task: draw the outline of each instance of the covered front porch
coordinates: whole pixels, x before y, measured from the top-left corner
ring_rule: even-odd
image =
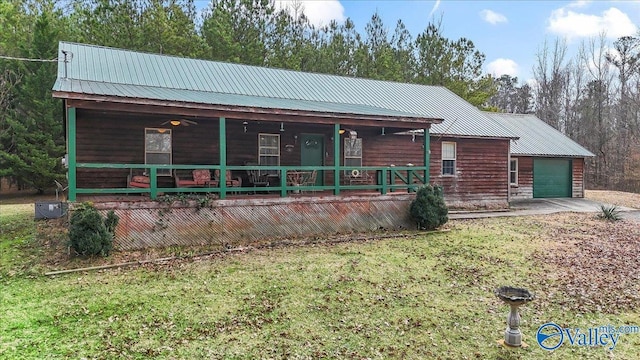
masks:
[[[231,195],[254,196],[258,194],[276,195],[283,198],[308,193],[318,196],[339,196],[344,193],[363,192],[383,195],[395,192],[412,192],[420,185],[429,183],[429,137],[421,134],[406,135],[407,130],[416,126],[415,122],[402,122],[392,118],[339,119],[307,115],[276,116],[269,114],[229,113],[233,117],[211,116],[220,112],[189,109],[162,108],[136,105],[67,100],[68,199],[73,202],[86,195],[127,195],[146,194],[153,201],[161,194],[191,193],[211,194],[222,201]]]
[[[405,134],[418,125],[428,134],[429,122],[402,121],[396,118],[372,116],[329,116],[325,114],[257,114],[241,109],[232,112],[209,109],[197,109],[83,101],[68,99],[67,104],[67,126],[69,202],[90,201],[103,213],[113,210],[120,218],[114,246],[130,250],[151,247],[204,245],[241,246],[268,239],[368,231],[383,229],[394,230],[412,228],[408,207],[416,188],[429,182],[429,136]]]

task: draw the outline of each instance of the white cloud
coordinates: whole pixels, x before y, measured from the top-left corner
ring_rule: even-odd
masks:
[[[502,75],[506,74],[514,77],[518,75],[518,64],[514,61],[510,59],[499,58],[487,64],[487,71],[495,77],[499,77]]]
[[[586,7],[592,1],[588,0],[576,0],[578,1],[573,1],[573,2],[567,5],[567,7],[578,8]]]
[[[576,12],[562,8],[553,11],[549,19],[549,25],[547,29],[551,32],[563,36],[569,40],[573,38],[596,36],[604,32],[609,38],[617,38],[623,36],[632,35],[636,32],[637,28],[625,13],[614,7],[604,11],[600,15],[596,15]]]
[[[276,0],[275,3],[276,9],[286,9],[293,15],[295,15],[295,8],[298,4],[301,6],[305,15],[313,25],[320,26],[328,25],[333,19],[340,23],[346,19],[344,12],[344,8],[339,0]]]
[[[441,2],[441,0],[437,0],[434,5],[432,9],[429,14],[428,18],[430,19],[434,14],[437,10],[438,9]]]
[[[481,16],[483,20],[494,25],[498,23],[505,22],[507,22],[507,18],[503,15],[487,9],[485,9],[480,12],[480,16]]]

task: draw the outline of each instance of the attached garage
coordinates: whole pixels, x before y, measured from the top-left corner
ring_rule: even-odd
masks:
[[[547,198],[572,197],[572,159],[537,158],[533,158],[533,198]]]
[[[594,157],[592,153],[535,116],[531,114],[518,114],[492,113],[486,113],[520,138],[511,142],[509,166],[510,199],[577,197],[584,197],[584,165],[586,157]]]

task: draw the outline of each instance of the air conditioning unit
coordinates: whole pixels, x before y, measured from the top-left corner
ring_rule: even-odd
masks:
[[[59,218],[63,216],[67,213],[68,205],[66,202],[56,201],[41,201],[35,203],[35,219],[48,219]]]

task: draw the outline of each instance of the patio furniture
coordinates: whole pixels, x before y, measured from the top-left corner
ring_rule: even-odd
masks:
[[[255,192],[255,188],[258,187],[268,187],[270,186],[269,177],[267,173],[260,174],[260,170],[247,170],[248,178],[250,183],[253,185],[254,189],[254,194]]]
[[[189,179],[179,176],[178,172],[175,172],[174,176],[175,182],[175,186],[180,188],[185,187],[204,187],[217,186],[218,182],[211,179],[211,175],[209,170],[203,169],[193,170],[192,175],[192,179]]]
[[[127,177],[127,187],[130,188],[150,188],[150,178],[145,174],[147,173],[142,173],[142,175],[135,175],[133,174],[133,170],[131,168],[130,173]]]
[[[225,175],[225,182],[227,187],[241,187],[242,185],[242,178],[240,177],[233,178],[232,176],[232,172],[230,170],[226,170]],[[216,169],[214,172],[214,180],[218,183],[219,183],[220,177],[220,170]]]
[[[301,185],[304,186],[314,186],[316,185],[317,175],[317,170],[313,170],[313,171],[307,173],[305,177],[303,177]],[[312,190],[313,193],[315,193],[315,190]]]
[[[346,183],[348,180],[349,185],[365,185],[372,184],[374,179],[367,171],[361,171],[358,169],[354,169],[350,172],[349,172],[345,179]]]
[[[286,181],[288,186],[294,187],[305,186],[306,181],[311,175],[312,171],[287,171],[287,177]],[[298,193],[301,191],[298,189],[294,189],[293,192]]]

